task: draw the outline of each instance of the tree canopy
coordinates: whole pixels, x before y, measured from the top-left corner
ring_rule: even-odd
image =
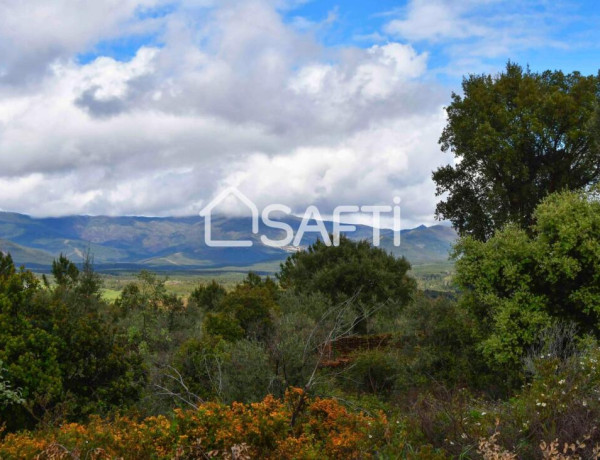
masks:
[[[37,421],[64,414],[73,419],[80,419],[92,413],[102,413],[109,409],[123,406],[137,399],[145,381],[145,372],[138,355],[122,341],[117,332],[102,317],[89,300],[99,298],[99,282],[91,292],[89,280],[94,280],[93,273],[80,272],[74,264],[62,256],[52,265],[57,285],[44,289],[32,272],[24,269],[17,270],[10,256],[0,253],[0,420],[6,421],[9,428],[28,426]]]
[[[452,103],[446,108],[448,121],[439,141],[443,152],[451,151],[456,159],[455,166],[449,165],[438,168],[433,174],[438,194],[445,198],[436,205],[437,218],[450,220],[461,235],[470,235],[480,240],[487,240],[495,231],[511,221],[527,229],[533,222],[533,213],[536,206],[544,197],[553,192],[578,189],[598,182],[600,175],[600,119],[598,105],[600,94],[600,77],[581,75],[578,71],[568,74],[558,71],[533,72],[509,61],[504,72],[496,76],[484,75],[472,75],[464,79],[462,85],[464,95],[452,93]]]
[[[359,309],[365,313],[382,303],[391,302],[395,305],[403,305],[407,304],[416,288],[416,282],[406,274],[411,266],[405,258],[397,258],[380,248],[374,247],[367,241],[353,241],[342,235],[339,246],[329,246],[319,240],[312,245],[305,251],[298,252],[289,257],[281,267],[278,277],[282,287],[293,289],[297,292],[319,292],[326,295],[334,303],[342,302],[352,298]]]
[[[534,215],[536,222],[529,233],[513,224],[498,232],[485,243],[470,237],[462,238],[456,247],[457,267],[456,281],[464,292],[462,302],[475,315],[481,332],[483,350],[492,361],[501,364],[519,364],[525,350],[532,345],[541,330],[558,320],[574,323],[581,331],[597,333],[600,327],[600,202],[597,187],[590,191],[576,191],[557,193],[546,198],[536,209]]]

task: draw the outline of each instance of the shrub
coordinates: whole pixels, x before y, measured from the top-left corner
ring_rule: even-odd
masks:
[[[221,303],[220,307],[221,311],[230,315],[235,318],[243,330],[246,338],[261,340],[266,340],[273,331],[273,316],[278,310],[275,300],[275,294],[271,285],[257,285],[249,283],[243,283],[236,286],[236,288],[225,296]]]
[[[259,401],[272,391],[272,387],[275,377],[269,361],[269,357],[263,345],[259,342],[243,339],[233,343],[226,344],[224,348],[224,358],[221,370],[223,382],[222,400],[230,403],[234,401],[245,403]]]
[[[464,292],[462,302],[475,316],[482,339],[481,348],[491,365],[495,365],[498,373],[516,374],[525,352],[534,342],[539,331],[548,326],[555,320],[574,321],[582,331],[597,331],[600,323],[600,202],[597,187],[586,191],[557,193],[549,196],[535,209],[535,223],[531,228],[523,229],[510,225],[497,232],[485,243],[469,237],[461,239],[456,247],[456,280]],[[514,381],[518,383],[520,375],[512,375]]]
[[[232,451],[241,451],[251,458],[329,458],[333,459],[372,458],[393,441],[398,446],[396,426],[391,426],[383,415],[368,416],[361,413],[351,412],[334,400],[317,398],[308,401],[292,430],[290,422],[295,399],[299,397],[301,390],[291,390],[283,401],[268,396],[261,402],[248,405],[237,403],[227,406],[217,403],[204,403],[196,410],[177,410],[170,416],[150,417],[139,421],[126,417],[117,417],[111,421],[94,418],[87,425],[65,424],[58,428],[8,435],[0,441],[0,457],[31,459],[35,457],[63,459],[72,458],[154,458],[158,459],[219,457],[232,459]]]
[[[473,316],[454,301],[444,297],[433,299],[421,294],[402,313],[398,319],[395,340],[404,364],[398,384],[400,388],[408,389],[413,387],[426,386],[433,382],[442,383],[447,386],[465,385],[480,387],[484,385],[490,389],[489,374],[483,361],[483,357],[476,347],[477,339],[474,333],[476,326]]]
[[[346,389],[360,393],[368,393],[382,396],[389,395],[394,389],[402,363],[398,359],[397,353],[393,350],[381,350],[376,349],[370,350],[359,351],[350,356],[350,364],[347,369],[339,373],[339,378]]]
[[[213,312],[206,314],[202,325],[203,331],[207,334],[221,338],[227,341],[236,341],[244,337],[245,330],[240,325],[238,320],[232,315],[224,312],[214,313]]]
[[[305,251],[297,252],[290,256],[282,266],[278,277],[283,288],[305,293],[313,293],[318,292],[325,295],[334,304],[353,299],[358,317],[353,330],[358,333],[364,333],[367,329],[367,318],[374,311],[389,303],[399,309],[410,301],[416,288],[416,281],[407,275],[410,265],[405,258],[397,258],[380,248],[373,247],[368,241],[355,242],[342,235],[338,246],[328,246],[319,239]]]
[[[200,286],[194,289],[190,295],[189,300],[191,302],[203,309],[207,311],[218,311],[220,303],[226,294],[226,290],[214,280],[208,284]]]
[[[42,288],[32,272],[22,269],[17,272],[10,257],[0,253],[0,357],[8,373],[13,388],[20,388],[23,404],[0,405],[0,419],[6,420],[8,429],[28,427],[43,419],[47,421],[56,417],[69,420],[80,420],[92,413],[105,413],[118,407],[125,408],[138,399],[145,382],[145,370],[137,353],[125,344],[117,332],[98,311],[100,286],[89,266],[83,274],[64,257],[55,263],[53,269],[60,283],[53,288]]]

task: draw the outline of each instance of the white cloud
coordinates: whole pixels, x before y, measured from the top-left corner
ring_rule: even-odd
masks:
[[[389,13],[390,19],[383,27],[383,32],[394,39],[405,40],[411,43],[424,43],[441,51],[448,59],[447,67],[438,70],[455,77],[470,73],[487,72],[497,70],[497,59],[503,60],[502,65],[520,51],[538,49],[556,49],[563,50],[574,46],[573,40],[568,39],[568,33],[563,30],[574,22],[578,21],[575,5],[563,2],[551,2],[544,0],[530,0],[519,2],[512,2],[500,0],[466,0],[458,2],[450,0],[409,0],[406,7]],[[485,63],[494,62],[492,68]]]
[[[373,204],[391,204],[394,196],[400,196],[407,221],[410,225],[432,221],[432,210],[436,204],[433,184],[428,180],[433,167],[447,162],[449,158],[438,153],[437,138],[443,126],[444,120],[441,106],[437,112],[389,121],[378,126],[359,132],[335,145],[312,147],[300,147],[286,155],[267,156],[262,154],[254,154],[234,165],[233,170],[221,183],[221,188],[236,186],[263,207],[275,200],[279,203],[293,205],[294,212],[300,212],[309,204],[315,204],[328,211],[340,204],[364,205]]]
[[[81,2],[76,0],[37,0],[19,1],[1,0],[0,5],[0,54],[2,58],[0,65],[0,82],[9,83],[13,85],[38,81],[48,69],[49,64],[57,59],[69,59],[75,54],[86,50],[100,40],[106,40],[138,33],[148,33],[157,29],[156,21],[151,19],[141,20],[136,15],[157,6],[164,0],[110,0]]]
[[[324,102],[338,102],[350,101],[354,103],[358,100],[369,101],[386,99],[399,89],[399,84],[408,83],[413,79],[422,75],[426,68],[427,54],[417,54],[411,46],[397,43],[391,43],[382,46],[374,45],[346,68],[334,65],[316,64],[304,66],[290,82],[290,88],[296,93],[313,99],[317,98]]]
[[[449,159],[438,151],[437,141],[443,122],[441,107],[447,94],[434,84],[422,82],[427,69],[427,54],[417,52],[409,45],[392,42],[365,49],[349,47],[326,48],[311,34],[283,21],[278,11],[285,3],[265,0],[226,0],[209,9],[206,2],[182,2],[174,12],[159,19],[139,16],[139,8],[156,4],[122,1],[108,7],[95,6],[79,18],[72,10],[63,24],[59,16],[71,5],[66,2],[46,9],[51,24],[62,23],[63,32],[40,28],[28,43],[23,34],[26,14],[12,6],[6,22],[20,25],[12,33],[15,48],[7,61],[4,85],[0,84],[0,207],[36,215],[88,214],[135,214],[156,215],[193,214],[223,187],[234,183],[261,205],[278,201],[300,210],[312,203],[321,205],[325,214],[340,203],[370,204],[390,201],[394,195],[402,195],[405,219],[415,223],[432,220],[434,201],[431,170]],[[143,47],[126,63],[104,56],[82,66],[73,57],[91,43],[121,34],[125,24],[137,30],[162,29],[161,47]],[[38,43],[52,43],[53,52],[46,52]],[[41,2],[31,14],[44,16]],[[21,80],[7,80],[20,74]]]
[[[408,3],[406,14],[404,18],[391,20],[385,27],[387,33],[405,38],[412,41],[426,40],[431,41],[438,41],[448,39],[459,39],[484,36],[489,33],[488,28],[479,23],[470,21],[462,16],[477,4],[470,2],[452,2],[445,0],[413,0]]]

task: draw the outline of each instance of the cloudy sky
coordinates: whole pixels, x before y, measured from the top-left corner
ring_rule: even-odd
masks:
[[[436,201],[430,171],[453,159],[439,151],[437,141],[444,125],[443,107],[466,73],[498,72],[510,58],[535,70],[558,69],[596,73],[600,64],[600,10],[595,1],[408,0],[404,1],[260,0],[0,0],[0,209],[41,216],[74,214],[143,215],[192,215],[224,188],[235,185],[260,206],[278,201],[299,211],[315,203],[325,214],[338,204],[391,204],[392,197],[401,196],[405,225],[432,223]]]

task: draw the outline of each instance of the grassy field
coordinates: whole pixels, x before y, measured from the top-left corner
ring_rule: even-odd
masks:
[[[447,291],[453,290],[452,279],[455,271],[453,262],[447,260],[447,262],[431,264],[417,265],[413,266],[410,274],[416,278],[420,289],[425,290]]]
[[[227,289],[231,288],[242,280],[250,270],[262,273],[275,273],[279,267],[279,263],[259,264],[248,267],[223,267],[217,270],[185,272],[158,273],[163,278],[168,292],[186,297],[199,285],[215,280],[221,284]],[[454,271],[454,267],[452,262],[439,263],[413,266],[410,274],[416,278],[420,288],[430,290],[447,291],[452,289],[451,281]],[[116,274],[103,274],[102,277],[104,282],[103,295],[106,300],[113,301],[118,298],[123,287],[127,284],[137,280],[137,273],[120,273]]]
[[[159,274],[159,277],[165,280],[165,285],[168,292],[181,296],[186,297],[199,285],[210,282],[212,280],[216,280],[226,288],[230,288],[243,279],[247,272],[223,272],[221,273],[191,273]],[[102,275],[104,283],[103,296],[106,300],[111,301],[116,299],[125,285],[137,281],[137,274],[132,273],[130,274],[108,275]]]

